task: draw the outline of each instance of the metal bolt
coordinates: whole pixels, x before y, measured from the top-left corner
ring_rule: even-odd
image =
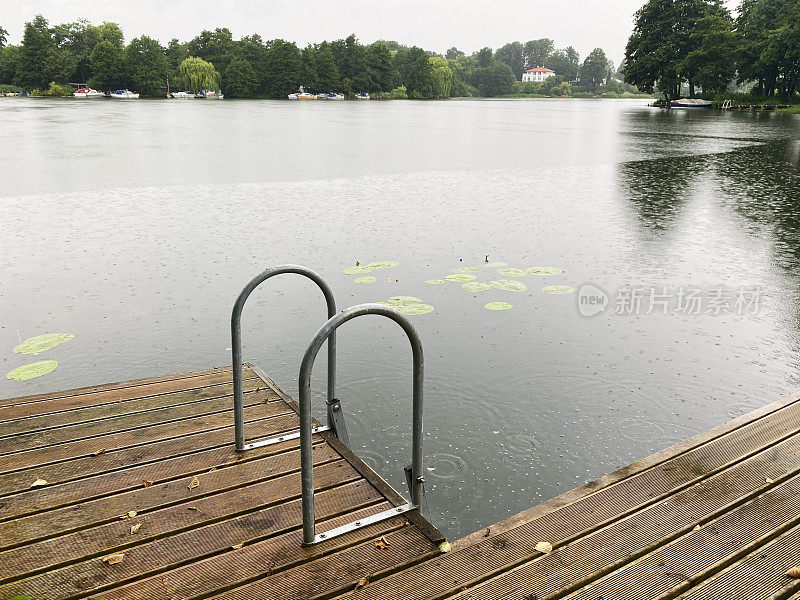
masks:
[[[338,412],[340,409],[340,404],[334,404],[332,408],[333,412]]]
[[[355,521],[355,525],[357,526],[361,525],[361,521]]]
[[[321,539],[326,537],[326,534],[324,533],[320,534],[319,536]]]
[[[402,507],[397,507],[396,510],[396,512],[402,512],[403,508],[402,510]]]

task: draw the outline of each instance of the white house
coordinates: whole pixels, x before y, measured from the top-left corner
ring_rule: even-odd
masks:
[[[522,74],[522,82],[542,82],[547,78],[556,75],[556,72],[550,69],[542,67],[539,67],[530,69]]]

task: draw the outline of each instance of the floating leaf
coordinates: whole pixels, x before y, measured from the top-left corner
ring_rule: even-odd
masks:
[[[477,276],[463,273],[456,273],[445,276],[445,279],[450,281],[465,282],[475,280]]]
[[[404,315],[411,316],[425,314],[429,313],[435,310],[432,305],[421,303],[409,303],[407,304],[396,304],[391,306],[399,311]]]
[[[491,286],[489,283],[477,282],[467,282],[462,285],[463,289],[470,292],[480,292],[485,291],[491,288]]]
[[[527,290],[527,286],[523,282],[516,280],[503,279],[501,280],[490,281],[490,285],[495,288],[506,291],[514,291],[521,292]]]
[[[535,549],[539,552],[546,554],[550,554],[553,550],[552,545],[548,542],[540,542],[536,544]]]
[[[13,353],[26,354],[37,354],[41,352],[52,348],[62,343],[70,340],[74,338],[74,334],[54,333],[49,334],[45,334],[30,338],[20,344],[13,349]]]
[[[496,268],[503,267],[507,266],[508,262],[488,262],[484,264],[484,267],[491,268]]]
[[[544,276],[551,275],[555,275],[563,273],[562,269],[550,267],[532,267],[526,270],[530,274]]]
[[[395,267],[400,264],[396,261],[380,261],[369,263],[366,267],[374,269],[386,269]]]
[[[116,553],[108,555],[102,558],[102,561],[107,563],[109,565],[114,565],[123,562],[124,558],[124,553],[120,552],[121,553]]]
[[[470,273],[479,272],[481,268],[475,267],[462,267],[458,269],[458,271],[466,273]]]
[[[511,277],[518,278],[523,277],[527,275],[527,271],[515,268],[507,267],[498,269],[498,273],[506,277]]]
[[[388,303],[394,305],[401,304],[405,304],[422,303],[422,300],[420,298],[409,296],[393,296],[388,299]]]
[[[58,362],[53,360],[47,360],[27,364],[16,368],[7,373],[7,379],[11,380],[20,381],[28,380],[42,376],[52,372],[58,366]]]
[[[785,573],[786,576],[797,579],[800,578],[800,566],[795,566],[791,568]]]
[[[496,435],[500,433],[500,431],[498,430],[493,430],[492,433]]]
[[[191,490],[197,488],[200,484],[198,477],[194,476],[188,486],[188,489]]]
[[[427,280],[423,283],[430,285],[440,285],[445,284],[445,280],[439,279],[429,279],[431,280]]]
[[[373,269],[372,267],[364,265],[360,266],[352,266],[348,267],[343,270],[344,273],[349,275],[360,274],[370,273]]]
[[[437,469],[434,467],[427,467],[427,470],[431,472],[435,471]]]
[[[48,482],[46,480],[39,478],[38,478],[31,484],[31,488],[47,485]]]
[[[355,279],[354,280],[355,283],[363,285],[366,285],[374,283],[377,281],[377,278],[373,276],[363,276]]]
[[[543,291],[549,294],[569,294],[575,292],[574,288],[570,286],[565,286],[546,286],[542,288],[542,292]]]
[[[505,302],[491,302],[484,305],[485,310],[495,310],[495,311],[512,309],[513,305]]]
[[[438,548],[440,552],[445,553],[450,552],[451,548],[451,544],[445,540],[439,544]]]
[[[138,523],[136,524],[131,526],[130,531],[131,534],[134,534],[138,532],[142,525],[142,523]]]
[[[374,541],[374,544],[377,549],[383,549],[389,546],[390,545],[388,541],[386,540],[385,536],[381,536],[381,537]]]

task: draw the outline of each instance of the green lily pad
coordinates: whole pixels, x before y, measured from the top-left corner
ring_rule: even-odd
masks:
[[[376,282],[377,278],[373,276],[363,276],[361,277],[355,278],[353,281],[358,284],[365,285],[371,284]]]
[[[434,311],[434,306],[422,303],[415,302],[414,303],[400,304],[392,304],[391,306],[395,308],[405,315],[409,316],[425,314]]]
[[[474,267],[462,267],[458,269],[460,272],[471,273],[480,271],[480,268]]]
[[[485,310],[496,310],[494,311],[502,310],[506,310],[511,309],[514,305],[504,302],[491,302],[484,305]]]
[[[395,267],[400,264],[396,261],[378,261],[370,263],[365,266],[375,269],[386,269]]]
[[[53,360],[47,360],[45,361],[40,361],[23,365],[14,369],[7,374],[7,379],[18,381],[28,380],[42,376],[51,372],[58,366],[58,362]]]
[[[561,285],[562,286],[546,286],[542,288],[542,292],[543,291],[549,294],[569,294],[575,291],[573,287]]]
[[[508,263],[506,262],[488,262],[483,265],[484,267],[491,268],[495,268],[504,267],[508,265]]]
[[[445,280],[441,279],[429,279],[431,280],[427,280],[423,283],[430,285],[441,285],[445,284]]]
[[[463,282],[475,280],[477,276],[463,273],[456,273],[445,276],[445,279],[451,281]]]
[[[555,275],[563,273],[562,269],[550,267],[532,267],[526,270],[530,274],[543,276],[550,275]]]
[[[527,271],[515,268],[506,267],[508,268],[502,268],[498,269],[498,273],[506,277],[512,277],[516,278],[523,277],[527,275]]]
[[[422,300],[420,298],[409,296],[393,296],[388,299],[388,302],[393,305],[398,304],[405,304],[422,303]]]
[[[52,348],[62,343],[70,340],[74,338],[73,334],[54,333],[50,334],[46,334],[30,338],[20,344],[13,349],[13,353],[28,354],[37,354],[41,352]]]
[[[482,292],[487,290],[491,288],[491,285],[489,283],[479,282],[467,282],[462,285],[463,289],[469,292]]]
[[[373,267],[366,265],[362,265],[358,266],[351,266],[344,269],[343,270],[344,273],[349,275],[360,274],[370,273],[373,269]]]
[[[516,280],[503,279],[503,280],[490,281],[490,285],[495,288],[506,291],[512,291],[521,292],[527,290],[527,287],[523,282]]]

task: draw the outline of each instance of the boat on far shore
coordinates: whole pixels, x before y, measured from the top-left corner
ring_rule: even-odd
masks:
[[[133,92],[127,89],[119,89],[110,93],[110,98],[123,99],[139,99],[139,93]]]
[[[370,100],[370,96],[369,93],[365,92],[361,92],[360,94],[356,94],[355,97],[358,100]]]
[[[681,99],[670,101],[670,108],[711,108],[713,104],[711,101],[702,99],[686,98],[681,98]]]
[[[303,86],[300,86],[297,92],[288,95],[288,99],[295,100],[316,100],[317,96],[316,95],[306,91]]]
[[[317,95],[317,99],[324,100],[344,100],[344,95],[330,92],[328,93],[321,93]]]
[[[169,92],[167,97],[171,99],[193,99],[196,97],[193,93],[185,91],[179,91],[175,92]]]
[[[73,92],[73,96],[76,98],[88,99],[93,98],[106,98],[105,94],[94,89],[87,87],[82,87]]]

